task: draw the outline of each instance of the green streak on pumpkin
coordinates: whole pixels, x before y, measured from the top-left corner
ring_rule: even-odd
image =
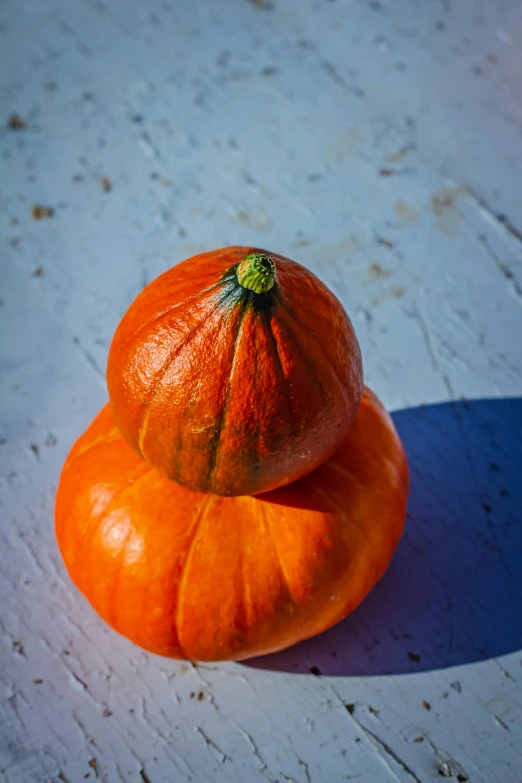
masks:
[[[275,281],[275,265],[273,260],[266,254],[259,252],[254,252],[246,256],[239,264],[236,271],[237,279],[241,286],[247,289],[259,294],[268,292],[273,286]]]

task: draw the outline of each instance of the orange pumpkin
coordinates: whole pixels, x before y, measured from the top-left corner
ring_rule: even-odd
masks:
[[[135,451],[163,474],[190,489],[222,495],[254,494],[281,486],[306,475],[332,454],[344,439],[356,415],[362,391],[361,351],[348,317],[339,301],[309,270],[286,258],[250,248],[232,247],[195,256],[165,272],[142,291],[124,315],[110,347],[107,376],[114,417],[123,436]]]
[[[405,453],[390,418],[372,392],[365,390],[356,420],[337,452],[316,470],[296,483],[256,497],[247,496],[228,498],[196,493],[168,480],[135,455],[121,437],[107,405],[73,447],[63,468],[56,501],[56,530],[59,547],[72,580],[109,625],[145,649],[161,655],[199,660],[241,659],[275,651],[325,630],[353,611],[385,571],[403,529],[408,491],[408,468]]]

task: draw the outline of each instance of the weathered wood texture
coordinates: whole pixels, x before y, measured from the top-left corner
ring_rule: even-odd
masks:
[[[1,658],[0,775],[7,783],[90,782],[307,783],[467,780],[477,783],[516,783],[522,779],[522,480],[522,7],[518,0],[365,1],[171,0],[4,0],[1,11],[2,59],[1,118],[2,287],[0,312],[2,408],[0,542]],[[175,262],[202,249],[234,243],[261,245],[294,257],[316,271],[340,297],[354,320],[364,353],[367,380],[391,408],[411,457],[413,486],[407,530],[385,579],[352,617],[322,637],[249,665],[189,665],[148,656],[105,628],[67,579],[53,540],[52,509],[59,468],[71,443],[105,399],[104,370],[110,336],[127,304],[147,281]]]

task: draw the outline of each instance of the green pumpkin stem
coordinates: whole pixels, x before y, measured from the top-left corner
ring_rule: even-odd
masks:
[[[275,265],[273,260],[267,254],[260,252],[255,252],[247,255],[239,264],[236,271],[237,279],[241,286],[258,294],[267,292],[273,287],[275,280]]]

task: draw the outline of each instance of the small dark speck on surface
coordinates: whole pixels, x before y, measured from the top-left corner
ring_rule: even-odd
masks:
[[[493,508],[490,504],[484,501],[482,503],[483,508],[488,514],[492,512]]]
[[[25,653],[23,645],[21,642],[15,640],[12,645],[15,652],[23,657],[25,657]]]
[[[417,654],[412,652],[408,652],[408,656],[411,661],[416,663],[420,662],[421,658],[420,655]]]
[[[204,691],[200,691],[197,695],[197,700],[200,701],[204,700],[206,695]]]
[[[35,278],[42,277],[44,272],[43,268],[40,264],[39,266],[35,267],[31,274],[31,276]]]
[[[26,129],[27,125],[25,121],[21,118],[19,114],[13,113],[9,118],[7,124],[8,130],[19,131]]]
[[[255,6],[260,10],[269,11],[273,10],[274,4],[268,0],[249,0],[250,3]]]
[[[422,707],[426,710],[428,711],[431,710],[431,706],[428,702],[423,700],[421,703]]]
[[[74,174],[72,177],[72,181],[75,182],[79,182],[83,181],[84,177],[80,174]]]
[[[509,491],[505,488],[501,488],[500,491],[500,495],[504,497],[509,497],[510,495]]]
[[[107,708],[105,708],[102,712],[102,717],[106,718],[111,716],[113,715],[112,711]]]
[[[313,666],[308,670],[315,676],[321,676],[322,672],[320,670],[317,666]]]
[[[393,169],[387,168],[382,168],[380,169],[379,170],[379,176],[384,177],[390,177],[394,175],[395,173]]]
[[[419,737],[415,737],[413,740],[414,743],[419,743],[424,741],[424,738],[421,736],[417,736]]]
[[[279,72],[279,68],[275,66],[270,65],[265,67],[261,70],[261,75],[267,77],[267,76],[271,76]]]
[[[111,180],[108,176],[103,176],[100,178],[100,182],[104,191],[105,192],[109,192],[113,189],[113,185]]]
[[[450,682],[450,687],[454,689],[457,693],[461,693],[462,691],[462,687],[461,682],[457,680],[451,683]]]
[[[43,684],[43,680],[39,678],[37,678],[33,680],[33,682],[36,686],[37,685]]]
[[[141,778],[143,782],[144,783],[152,783],[152,782],[143,768],[141,768],[140,773]]]
[[[393,249],[395,247],[396,243],[388,239],[381,237],[377,237],[377,241],[379,245],[383,246],[389,249]]]
[[[370,713],[376,716],[378,716],[380,711],[376,709],[369,705],[368,708]]]
[[[442,188],[435,193],[434,193],[431,200],[432,204],[432,209],[435,215],[439,217],[443,215],[445,211],[451,209],[454,203],[455,193],[449,188]]]
[[[391,273],[390,271],[375,263],[371,263],[368,268],[368,272],[371,278],[375,280],[382,279],[390,277]]]
[[[39,461],[39,448],[37,444],[32,443],[31,445],[30,443],[30,448],[34,455],[37,460]]]
[[[216,64],[221,67],[225,67],[227,64],[230,58],[230,51],[226,50],[222,50],[219,54],[216,60]]]
[[[139,114],[135,114],[131,115],[131,121],[137,124],[141,124],[144,120],[144,116],[143,115],[138,113]]]
[[[351,703],[345,705],[347,710],[350,714],[353,714],[355,710],[355,704]]]
[[[40,205],[36,205],[32,207],[31,215],[33,219],[37,220],[51,218],[54,216],[54,210],[52,207]]]
[[[494,463],[490,463],[489,470],[492,472],[497,472],[499,471],[499,467],[498,464]]]
[[[95,771],[96,777],[98,777],[98,763],[96,758],[92,758],[88,763],[91,768]]]
[[[49,433],[46,437],[44,441],[44,445],[50,447],[50,446],[54,446],[57,444],[57,440],[55,436],[51,433]]]

